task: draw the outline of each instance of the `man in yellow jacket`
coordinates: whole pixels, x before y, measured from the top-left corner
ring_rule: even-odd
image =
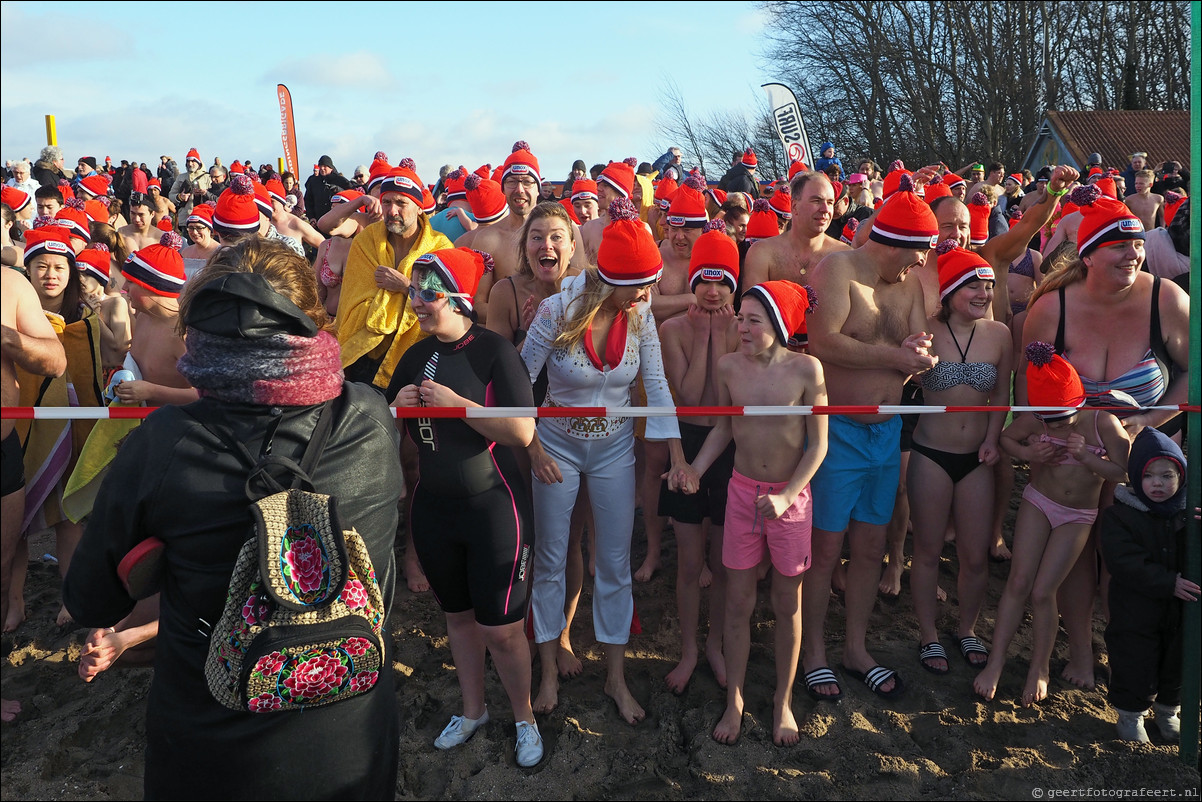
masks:
[[[454,247],[445,236],[433,230],[420,208],[423,186],[410,159],[403,159],[398,167],[392,170],[381,185],[379,198],[384,219],[367,226],[354,238],[346,263],[336,319],[343,366],[348,380],[370,384],[382,391],[387,388],[396,365],[407,348],[422,337],[407,296],[412,266],[416,259],[427,252]]]

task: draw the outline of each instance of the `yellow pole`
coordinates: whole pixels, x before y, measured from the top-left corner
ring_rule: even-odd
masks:
[[[282,157],[277,157],[278,167],[278,172],[282,175],[285,171],[285,159]]]
[[[45,116],[46,133],[48,146],[57,146],[57,140],[55,120],[55,116],[49,114]]]

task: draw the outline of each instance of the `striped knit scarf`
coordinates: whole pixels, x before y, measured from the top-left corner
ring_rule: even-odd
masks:
[[[227,401],[276,406],[303,406],[321,403],[340,395],[343,379],[338,341],[324,330],[314,337],[279,334],[257,339],[229,338],[189,328],[186,337],[187,352],[178,362],[178,371],[201,395]]]

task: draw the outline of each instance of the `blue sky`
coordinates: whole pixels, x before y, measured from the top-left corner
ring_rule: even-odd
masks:
[[[669,145],[656,131],[657,106],[665,86],[675,81],[694,116],[725,108],[752,112],[764,97],[759,85],[778,78],[763,69],[761,12],[751,2],[521,3],[245,3],[3,2],[4,47],[0,52],[0,151],[6,159],[36,156],[45,143],[45,114],[55,114],[58,140],[70,164],[83,155],[142,160],[153,166],[164,152],[182,164],[187,149],[195,145],[208,165],[214,156],[274,163],[282,153],[276,83],[288,84],[293,100],[302,173],[327,152],[347,176],[380,148],[394,164],[404,156],[415,158],[420,176],[432,183],[441,164],[500,164],[518,139],[529,141],[545,176],[562,180],[577,157],[590,164],[632,156],[651,162]]]

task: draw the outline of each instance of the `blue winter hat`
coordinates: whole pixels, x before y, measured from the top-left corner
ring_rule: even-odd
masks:
[[[1155,428],[1145,426],[1136,437],[1132,444],[1128,464],[1128,473],[1131,489],[1139,500],[1155,515],[1162,517],[1170,517],[1185,508],[1187,491],[1186,472],[1186,461],[1181,448],[1167,436]],[[1164,458],[1174,463],[1181,475],[1181,480],[1175,495],[1162,502],[1154,502],[1144,493],[1142,480],[1147,466],[1151,461]]]

